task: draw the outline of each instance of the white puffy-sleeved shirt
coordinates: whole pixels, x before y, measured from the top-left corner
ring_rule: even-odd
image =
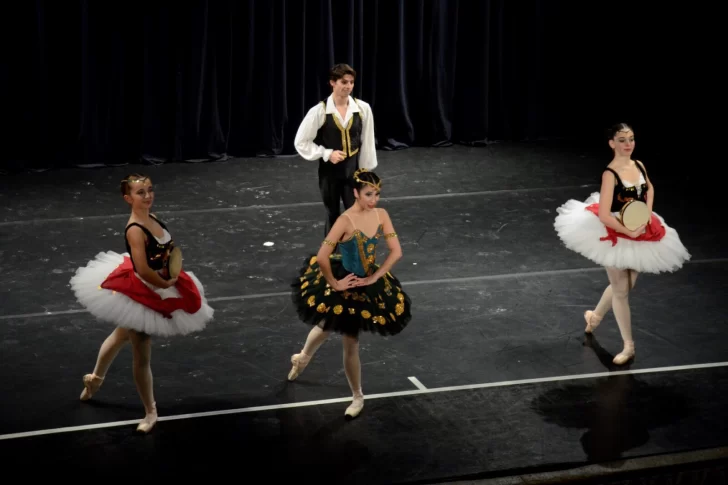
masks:
[[[333,150],[314,143],[320,129],[326,121],[326,117],[330,114],[338,119],[342,126],[347,126],[354,113],[359,113],[362,120],[361,145],[358,166],[371,171],[378,166],[375,146],[373,113],[370,105],[364,101],[349,96],[346,115],[342,118],[334,103],[333,95],[329,95],[325,103],[318,103],[310,109],[299,126],[294,142],[295,147],[300,156],[307,160],[315,160],[322,159],[327,163]]]

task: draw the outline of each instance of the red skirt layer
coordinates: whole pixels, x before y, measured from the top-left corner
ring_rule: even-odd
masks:
[[[660,241],[666,234],[666,229],[654,213],[652,213],[650,222],[645,226],[645,232],[636,238],[633,238],[625,234],[620,233],[609,227],[605,226],[608,235],[599,239],[602,241],[610,241],[614,247],[617,243],[619,238],[629,239],[635,241]],[[599,208],[599,202],[588,205],[585,209],[595,214],[598,218]]]
[[[104,281],[100,286],[105,289],[119,292],[139,303],[159,313],[167,318],[172,318],[171,314],[175,311],[180,310],[190,314],[196,313],[202,307],[202,299],[198,289],[194,282],[185,272],[181,271],[174,287],[179,292],[180,297],[163,298],[140,279],[135,272],[131,260],[128,256],[124,256],[124,260]]]

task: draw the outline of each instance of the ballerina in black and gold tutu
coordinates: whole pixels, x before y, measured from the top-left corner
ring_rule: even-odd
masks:
[[[355,172],[353,181],[356,203],[339,217],[324,241],[317,255],[309,257],[293,285],[293,298],[300,318],[313,327],[301,352],[291,357],[293,366],[287,378],[292,381],[304,370],[317,350],[332,331],[342,334],[345,373],[353,394],[353,402],[346,410],[345,417],[354,418],[362,411],[364,400],[361,385],[361,370],[357,337],[362,330],[383,335],[395,335],[401,332],[411,319],[410,298],[402,289],[399,281],[388,271],[403,254],[391,220],[386,210],[375,208],[380,196],[381,180],[375,173],[360,169]],[[376,249],[380,238],[385,238],[390,254],[381,266],[376,263]],[[338,243],[340,254],[332,253]]]

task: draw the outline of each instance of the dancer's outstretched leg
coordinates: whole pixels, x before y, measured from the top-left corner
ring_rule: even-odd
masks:
[[[328,337],[330,332],[324,330],[318,325],[313,327],[308,336],[304,347],[300,353],[294,354],[291,358],[292,367],[288,375],[288,380],[291,381],[295,380],[305,368],[315,353]]]
[[[592,333],[599,325],[606,314],[612,307],[612,302],[613,296],[611,284],[606,287],[600,300],[593,311],[587,310],[584,315],[586,324],[585,333]],[[638,274],[638,272],[631,270],[631,288],[634,288]]]
[[[116,328],[104,341],[99,351],[96,365],[92,374],[87,374],[83,376],[83,380],[84,388],[81,394],[80,399],[84,401],[90,399],[98,390],[102,384],[108,370],[121,349],[129,340],[128,330],[121,328]]]

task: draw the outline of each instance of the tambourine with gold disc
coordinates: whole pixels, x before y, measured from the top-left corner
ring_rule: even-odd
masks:
[[[646,225],[650,220],[650,212],[648,206],[644,202],[637,200],[631,200],[624,205],[620,212],[620,221],[628,230],[633,231],[643,225]]]
[[[174,247],[170,253],[168,264],[168,269],[170,278],[177,278],[181,272],[182,266],[182,255],[181,251],[178,247]]]

